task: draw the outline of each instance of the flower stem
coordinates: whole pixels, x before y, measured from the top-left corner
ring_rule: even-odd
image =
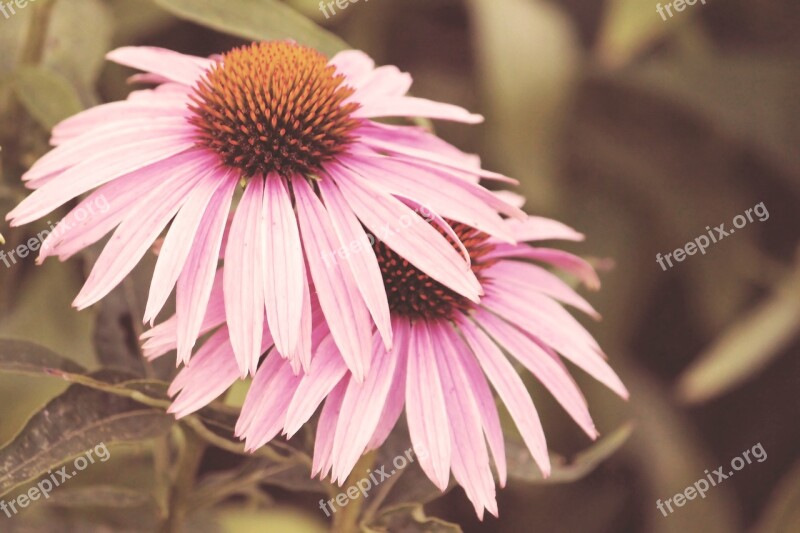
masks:
[[[361,512],[364,502],[364,498],[359,494],[355,499],[351,499],[347,505],[339,510],[335,515],[332,533],[353,533],[357,531]],[[356,482],[363,477],[363,473],[370,469],[374,464],[376,452],[372,451],[362,456],[353,469],[343,488],[345,493],[349,487],[355,486]]]
[[[184,427],[183,434],[185,438],[181,451],[174,479],[169,496],[168,513],[160,529],[160,533],[180,533],[183,529],[183,525],[189,510],[187,503],[191,495],[206,446],[205,442],[190,429]]]

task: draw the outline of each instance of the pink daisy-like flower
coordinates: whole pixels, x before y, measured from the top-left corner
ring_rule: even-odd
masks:
[[[491,386],[506,406],[532,456],[545,476],[551,471],[544,433],[534,403],[504,350],[531,372],[549,391],[591,439],[598,437],[586,401],[561,359],[567,359],[624,398],[628,393],[590,334],[560,305],[567,304],[597,318],[596,310],[565,283],[538,262],[575,275],[591,288],[600,286],[593,268],[580,258],[560,250],[523,244],[509,245],[474,228],[451,221],[454,247],[464,246],[470,257],[471,268],[486,294],[477,304],[423,273],[384,242],[376,241],[373,250],[379,262],[395,335],[394,349],[387,351],[377,330],[372,335],[372,364],[363,381],[356,379],[343,359],[323,320],[315,321],[312,363],[304,375],[296,375],[287,361],[269,352],[256,373],[235,431],[250,451],[260,447],[282,433],[291,438],[323,403],[317,431],[312,475],[328,476],[343,483],[363,453],[380,447],[405,411],[408,430],[422,469],[435,485],[444,491],[452,472],[482,518],[485,509],[497,516],[495,483],[490,466],[492,457],[501,487],[505,484],[507,471],[503,436]],[[174,380],[169,393],[176,397],[170,411],[180,418],[205,406],[239,379],[225,315],[222,290],[217,288],[203,326],[205,333],[219,328]],[[523,221],[508,220],[503,223],[518,242],[558,239],[581,240],[583,236],[560,223],[533,216]],[[175,318],[147,332],[145,347],[148,357],[157,358],[175,347]],[[262,349],[268,353],[270,342],[265,339]]]
[[[14,226],[31,222],[92,189],[86,203],[103,197],[111,208],[55,230],[43,245],[39,261],[51,255],[66,258],[115,230],[74,303],[81,310],[99,301],[121,282],[169,225],[154,273],[144,320],[152,323],[176,286],[178,361],[187,361],[200,331],[220,256],[225,260],[225,275],[221,281],[231,342],[241,373],[255,372],[264,338],[260,325],[265,317],[277,350],[298,368],[310,365],[310,284],[314,285],[333,338],[358,381],[370,372],[373,322],[387,350],[393,345],[389,307],[375,253],[348,254],[344,263],[329,260],[352,245],[368,247],[365,227],[430,277],[469,301],[478,302],[482,287],[464,259],[439,232],[413,213],[424,206],[432,215],[466,223],[507,242],[514,242],[499,216],[522,217],[522,213],[476,183],[482,178],[510,181],[502,175],[482,170],[478,161],[419,128],[376,123],[382,117],[422,117],[472,123],[483,119],[458,107],[407,96],[412,77],[391,66],[376,67],[369,57],[358,51],[344,51],[329,60],[315,50],[290,42],[261,42],[209,59],[190,56],[163,49],[140,47],[120,48],[107,56],[115,62],[144,71],[133,79],[158,85],[155,89],[134,91],[127,100],[98,106],[60,123],[52,132],[55,149],[39,160],[22,178],[34,192],[7,216]],[[239,183],[245,189],[224,234]]]

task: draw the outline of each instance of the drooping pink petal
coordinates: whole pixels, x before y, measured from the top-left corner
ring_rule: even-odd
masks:
[[[234,215],[225,252],[224,285],[226,313],[231,334],[231,344],[243,378],[248,372],[255,375],[260,355],[261,340],[265,313],[265,303],[263,289],[263,277],[262,228],[264,224],[263,202],[264,194],[263,180],[258,177],[250,180]]]
[[[347,368],[332,338],[328,336],[319,346],[315,353],[309,370],[304,376],[287,410],[286,422],[284,429],[289,439],[308,421],[325,398],[342,379],[345,375]]]
[[[103,184],[157,162],[165,160],[190,149],[194,146],[194,140],[185,134],[177,134],[173,137],[161,137],[108,150],[70,168],[48,183],[35,191],[7,215],[6,219],[11,221],[11,226],[19,226],[38,219],[77,196]]]
[[[152,324],[166,302],[174,287],[189,255],[192,243],[200,225],[209,203],[220,186],[220,182],[215,172],[207,170],[198,174],[198,179],[187,196],[184,204],[172,223],[160,251],[150,286],[150,290],[143,321]]]
[[[527,247],[498,244],[492,252],[485,257],[489,259],[503,258],[510,259],[529,259],[546,263],[575,276],[591,290],[597,290],[600,286],[600,279],[592,266],[585,260],[570,253],[555,249],[534,247]]]
[[[324,207],[304,178],[300,178],[293,181],[300,226],[306,256],[319,301],[333,337],[354,377],[358,382],[363,380],[370,368],[371,344],[371,323],[369,313],[350,270],[335,262],[324,260],[333,256],[341,246]]]
[[[178,318],[177,345],[177,360],[184,363],[188,360],[199,334],[205,310],[208,304],[217,268],[223,232],[230,209],[233,194],[238,181],[237,177],[224,168],[217,168],[216,173],[221,184],[208,206],[207,210],[196,236],[190,254],[178,279],[176,294],[176,314]]]
[[[486,233],[511,243],[516,242],[509,229],[495,209],[502,206],[500,201],[495,199],[493,206],[487,202],[493,195],[479,186],[442,173],[437,173],[401,160],[378,156],[354,157],[348,161],[348,166],[356,169],[359,174],[366,176],[392,194],[418,200],[443,217],[468,225]],[[515,212],[510,206],[505,206],[505,212]]]
[[[515,184],[517,181],[500,174],[476,167],[465,162],[463,158],[455,158],[451,156],[445,156],[438,153],[414,148],[395,142],[380,140],[367,134],[361,137],[361,141],[365,144],[379,151],[383,151],[395,154],[404,155],[417,160],[421,163],[430,163],[440,165],[471,174],[474,174],[484,178]]]
[[[552,273],[536,265],[517,261],[508,261],[502,260],[485,270],[485,275],[493,280],[496,286],[511,292],[517,291],[521,295],[541,293],[574,307],[597,319],[601,318],[596,310],[583,298],[579,295],[568,285]]]
[[[472,301],[477,302],[482,291],[480,285],[473,272],[445,238],[421,217],[396,199],[371,186],[365,177],[355,176],[347,170],[331,167],[329,171],[336,181],[350,206],[361,221],[379,239],[394,251],[431,277]]]
[[[420,98],[404,96],[400,97],[374,98],[353,113],[353,117],[362,118],[404,117],[422,117],[473,124],[483,123],[484,117],[470,112],[460,107],[453,105]]]
[[[507,321],[520,327],[553,348],[561,354],[622,397],[627,399],[628,393],[621,381],[600,354],[580,338],[576,338],[568,331],[563,331],[563,324],[552,319],[547,312],[542,312],[535,307],[505,298],[501,295],[492,294],[483,299],[483,306],[496,313]]]
[[[177,348],[177,332],[178,324],[177,317],[174,315],[160,324],[144,332],[141,337],[144,342],[142,347],[144,355],[148,360],[153,360]],[[226,319],[225,315],[222,276],[219,270],[213,284],[210,299],[200,329],[199,335],[204,335],[224,323]]]
[[[333,452],[333,479],[343,483],[347,478],[368,444],[376,429],[385,406],[392,384],[398,359],[395,355],[385,349],[379,335],[374,336],[372,350],[372,363],[363,384],[351,379],[342,405],[339,419],[337,424]]]
[[[290,196],[283,178],[276,175],[266,176],[264,191],[263,212],[265,228],[262,234],[263,242],[263,280],[267,320],[278,351],[285,356],[292,354],[297,347],[302,317],[304,281],[305,272],[300,235]]]
[[[528,216],[522,220],[512,220],[507,223],[515,238],[519,242],[546,240],[584,241],[585,235],[558,221],[542,217],[534,216]]]
[[[124,47],[115,49],[107,54],[106,58],[119,64],[140,70],[156,74],[185,85],[192,86],[213,64],[213,60],[183,54],[166,49],[154,47],[139,47]]]
[[[293,369],[297,375],[301,371],[307,372],[311,364],[313,348],[313,319],[314,311],[312,307],[311,290],[308,279],[310,274],[304,266],[304,273],[302,277],[303,287],[303,298],[301,310],[301,320],[298,340],[297,344],[292,352],[286,356],[292,365]]]
[[[367,451],[372,451],[382,446],[397,423],[404,410],[405,404],[406,377],[407,371],[407,355],[411,332],[411,324],[407,319],[400,317],[393,317],[392,326],[395,333],[395,345],[392,351],[393,356],[398,359],[387,399],[376,429],[366,448]]]
[[[87,133],[105,126],[111,123],[124,127],[143,119],[157,121],[163,117],[188,117],[190,112],[185,105],[175,104],[171,98],[163,101],[151,102],[119,101],[102,104],[84,111],[61,122],[53,128],[51,142],[55,147],[69,140],[75,140]]]
[[[95,190],[64,218],[47,238],[40,249],[39,263],[49,256],[58,255],[63,261],[85,247],[96,242],[117,226],[145,196],[162,182],[165,174],[174,176],[199,171],[197,154],[186,153],[154,164],[117,179]]]
[[[133,213],[121,223],[97,260],[84,286],[72,304],[77,308],[83,309],[97,302],[106,295],[124,279],[133,269],[181,206],[187,194],[198,181],[194,168],[190,168],[168,182],[162,182],[141,199]]]
[[[475,320],[484,327],[489,334],[532,373],[543,384],[591,439],[595,439],[598,435],[587,406],[581,393],[567,372],[548,354],[519,330],[493,315],[484,311],[475,314]]]
[[[408,361],[406,385],[406,415],[412,444],[418,455],[421,467],[426,474],[440,490],[444,491],[448,487],[453,444],[450,437],[448,414],[441,380],[435,358],[435,349],[428,326],[425,321],[417,321],[412,326],[411,340],[408,351]]]
[[[295,374],[290,363],[274,352],[267,359],[273,358],[279,361],[277,369],[263,365],[257,372],[247,396],[248,401],[252,394],[258,406],[248,431],[242,434],[246,439],[246,451],[253,451],[263,446],[279,434],[283,426],[289,404],[299,385],[302,377]]]
[[[321,479],[326,477],[332,468],[332,453],[334,442],[335,429],[346,390],[348,379],[344,379],[328,394],[321,412],[316,434],[311,477],[319,475]]]
[[[189,126],[183,117],[167,115],[157,119],[137,118],[124,124],[112,123],[103,125],[67,143],[55,148],[39,159],[23,177],[23,181],[34,182],[41,177],[70,168],[82,162],[106,154],[110,149],[120,153],[120,147],[128,146],[130,150],[135,150],[139,143],[148,143],[152,146],[154,139],[184,138],[190,133]]]
[[[230,346],[227,327],[223,327],[211,337],[195,355],[189,365],[183,368],[173,382],[169,390],[171,396],[178,394],[168,411],[179,419],[199,410],[207,405],[222,394],[238,380],[238,369]]]
[[[472,389],[464,386],[469,380],[447,335],[441,328],[450,328],[449,324],[431,324],[431,336],[437,349],[428,356],[435,360],[439,370],[448,415],[447,419],[452,445],[452,472],[457,481],[464,489],[468,497],[473,504],[479,519],[482,519],[484,508],[497,517],[497,509],[495,485],[489,462],[489,457],[481,423],[481,413]]]
[[[344,252],[325,259],[325,261],[340,261],[340,255],[344,255],[344,261],[349,265],[359,290],[382,337],[387,349],[392,348],[392,333],[388,302],[378,262],[371,243],[357,218],[349,206],[336,184],[324,179],[319,182],[321,194],[335,231],[342,246],[340,251]]]
[[[453,328],[449,325],[440,328],[441,335],[446,336],[445,342],[449,341],[450,347],[449,356],[457,359],[466,378],[467,389],[472,392],[480,414],[480,420],[494,460],[498,475],[500,486],[504,488],[507,478],[507,466],[505,452],[504,438],[498,412],[493,395],[484,375],[476,359]]]
[[[497,346],[487,335],[468,320],[464,319],[459,322],[461,331],[486,375],[510,413],[528,449],[545,477],[549,475],[551,469],[545,435],[537,411],[529,394],[519,375]]]
[[[235,431],[236,436],[246,441],[245,450],[252,451],[262,446],[277,435],[280,431],[289,402],[300,381],[300,377],[295,376],[288,362],[275,353],[269,353],[258,369],[246,397]]]

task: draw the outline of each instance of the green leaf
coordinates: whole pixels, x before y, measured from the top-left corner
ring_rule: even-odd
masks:
[[[794,273],[782,282],[770,298],[731,326],[685,373],[680,380],[677,387],[679,397],[688,403],[701,403],[717,397],[747,380],[767,365],[797,336],[800,329],[800,266]]]
[[[489,155],[503,164],[502,170],[519,179],[531,202],[538,207],[551,205],[558,194],[558,175],[560,139],[566,115],[576,84],[581,53],[575,27],[557,3],[526,0],[508,0],[501,2],[487,2],[483,0],[472,0],[468,3],[476,31],[475,47],[484,85],[483,91],[489,108],[487,126],[496,151]]]
[[[506,443],[509,479],[537,483],[567,483],[576,481],[583,478],[591,473],[603,462],[612,456],[627,442],[633,431],[633,425],[629,423],[621,427],[578,454],[573,461],[568,462],[562,457],[551,455],[552,470],[550,477],[544,479],[526,447],[513,441]]]
[[[27,483],[71,458],[76,457],[102,443],[108,444],[137,441],[161,436],[169,430],[174,422],[173,418],[161,411],[144,406],[137,402],[80,386],[72,386],[63,394],[55,398],[30,419],[18,436],[0,450],[0,495],[4,494],[20,484]]]
[[[110,49],[114,23],[111,10],[103,0],[71,0],[55,2],[48,30],[48,38],[42,61],[42,65],[66,77],[74,85],[84,104],[88,105],[97,103],[94,86],[104,65],[106,52]],[[144,5],[139,7],[144,11]]]
[[[41,126],[48,130],[62,120],[81,111],[83,108],[76,90],[64,76],[41,67],[23,67],[17,71],[14,82],[14,86],[17,96],[30,114],[39,122]]]
[[[156,0],[157,4],[180,17],[205,26],[251,40],[268,40],[291,39],[330,55],[350,47],[342,39],[315,24],[286,5],[275,0],[230,0],[226,2],[215,0]]]
[[[0,373],[24,374],[35,376],[52,374],[53,369],[73,373],[81,373],[85,371],[83,367],[76,363],[55,353],[48,349],[30,342],[14,340],[0,339]]]
[[[372,524],[362,527],[362,531],[366,533],[391,533],[395,532],[414,533],[461,533],[462,529],[456,524],[450,523],[440,519],[426,516],[422,505],[418,504],[399,505],[382,512]]]

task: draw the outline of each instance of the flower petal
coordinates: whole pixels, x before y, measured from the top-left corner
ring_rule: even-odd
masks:
[[[265,302],[263,288],[263,279],[262,228],[264,224],[263,204],[264,194],[264,181],[257,176],[249,182],[233,218],[225,251],[224,285],[226,313],[231,334],[231,343],[242,377],[248,373],[255,374],[261,353],[261,341],[265,312]]]
[[[292,354],[297,346],[301,328],[305,271],[300,236],[290,196],[283,178],[276,175],[266,176],[264,191],[263,214],[265,229],[262,234],[263,242],[263,280],[267,320],[279,353],[286,356]]]

